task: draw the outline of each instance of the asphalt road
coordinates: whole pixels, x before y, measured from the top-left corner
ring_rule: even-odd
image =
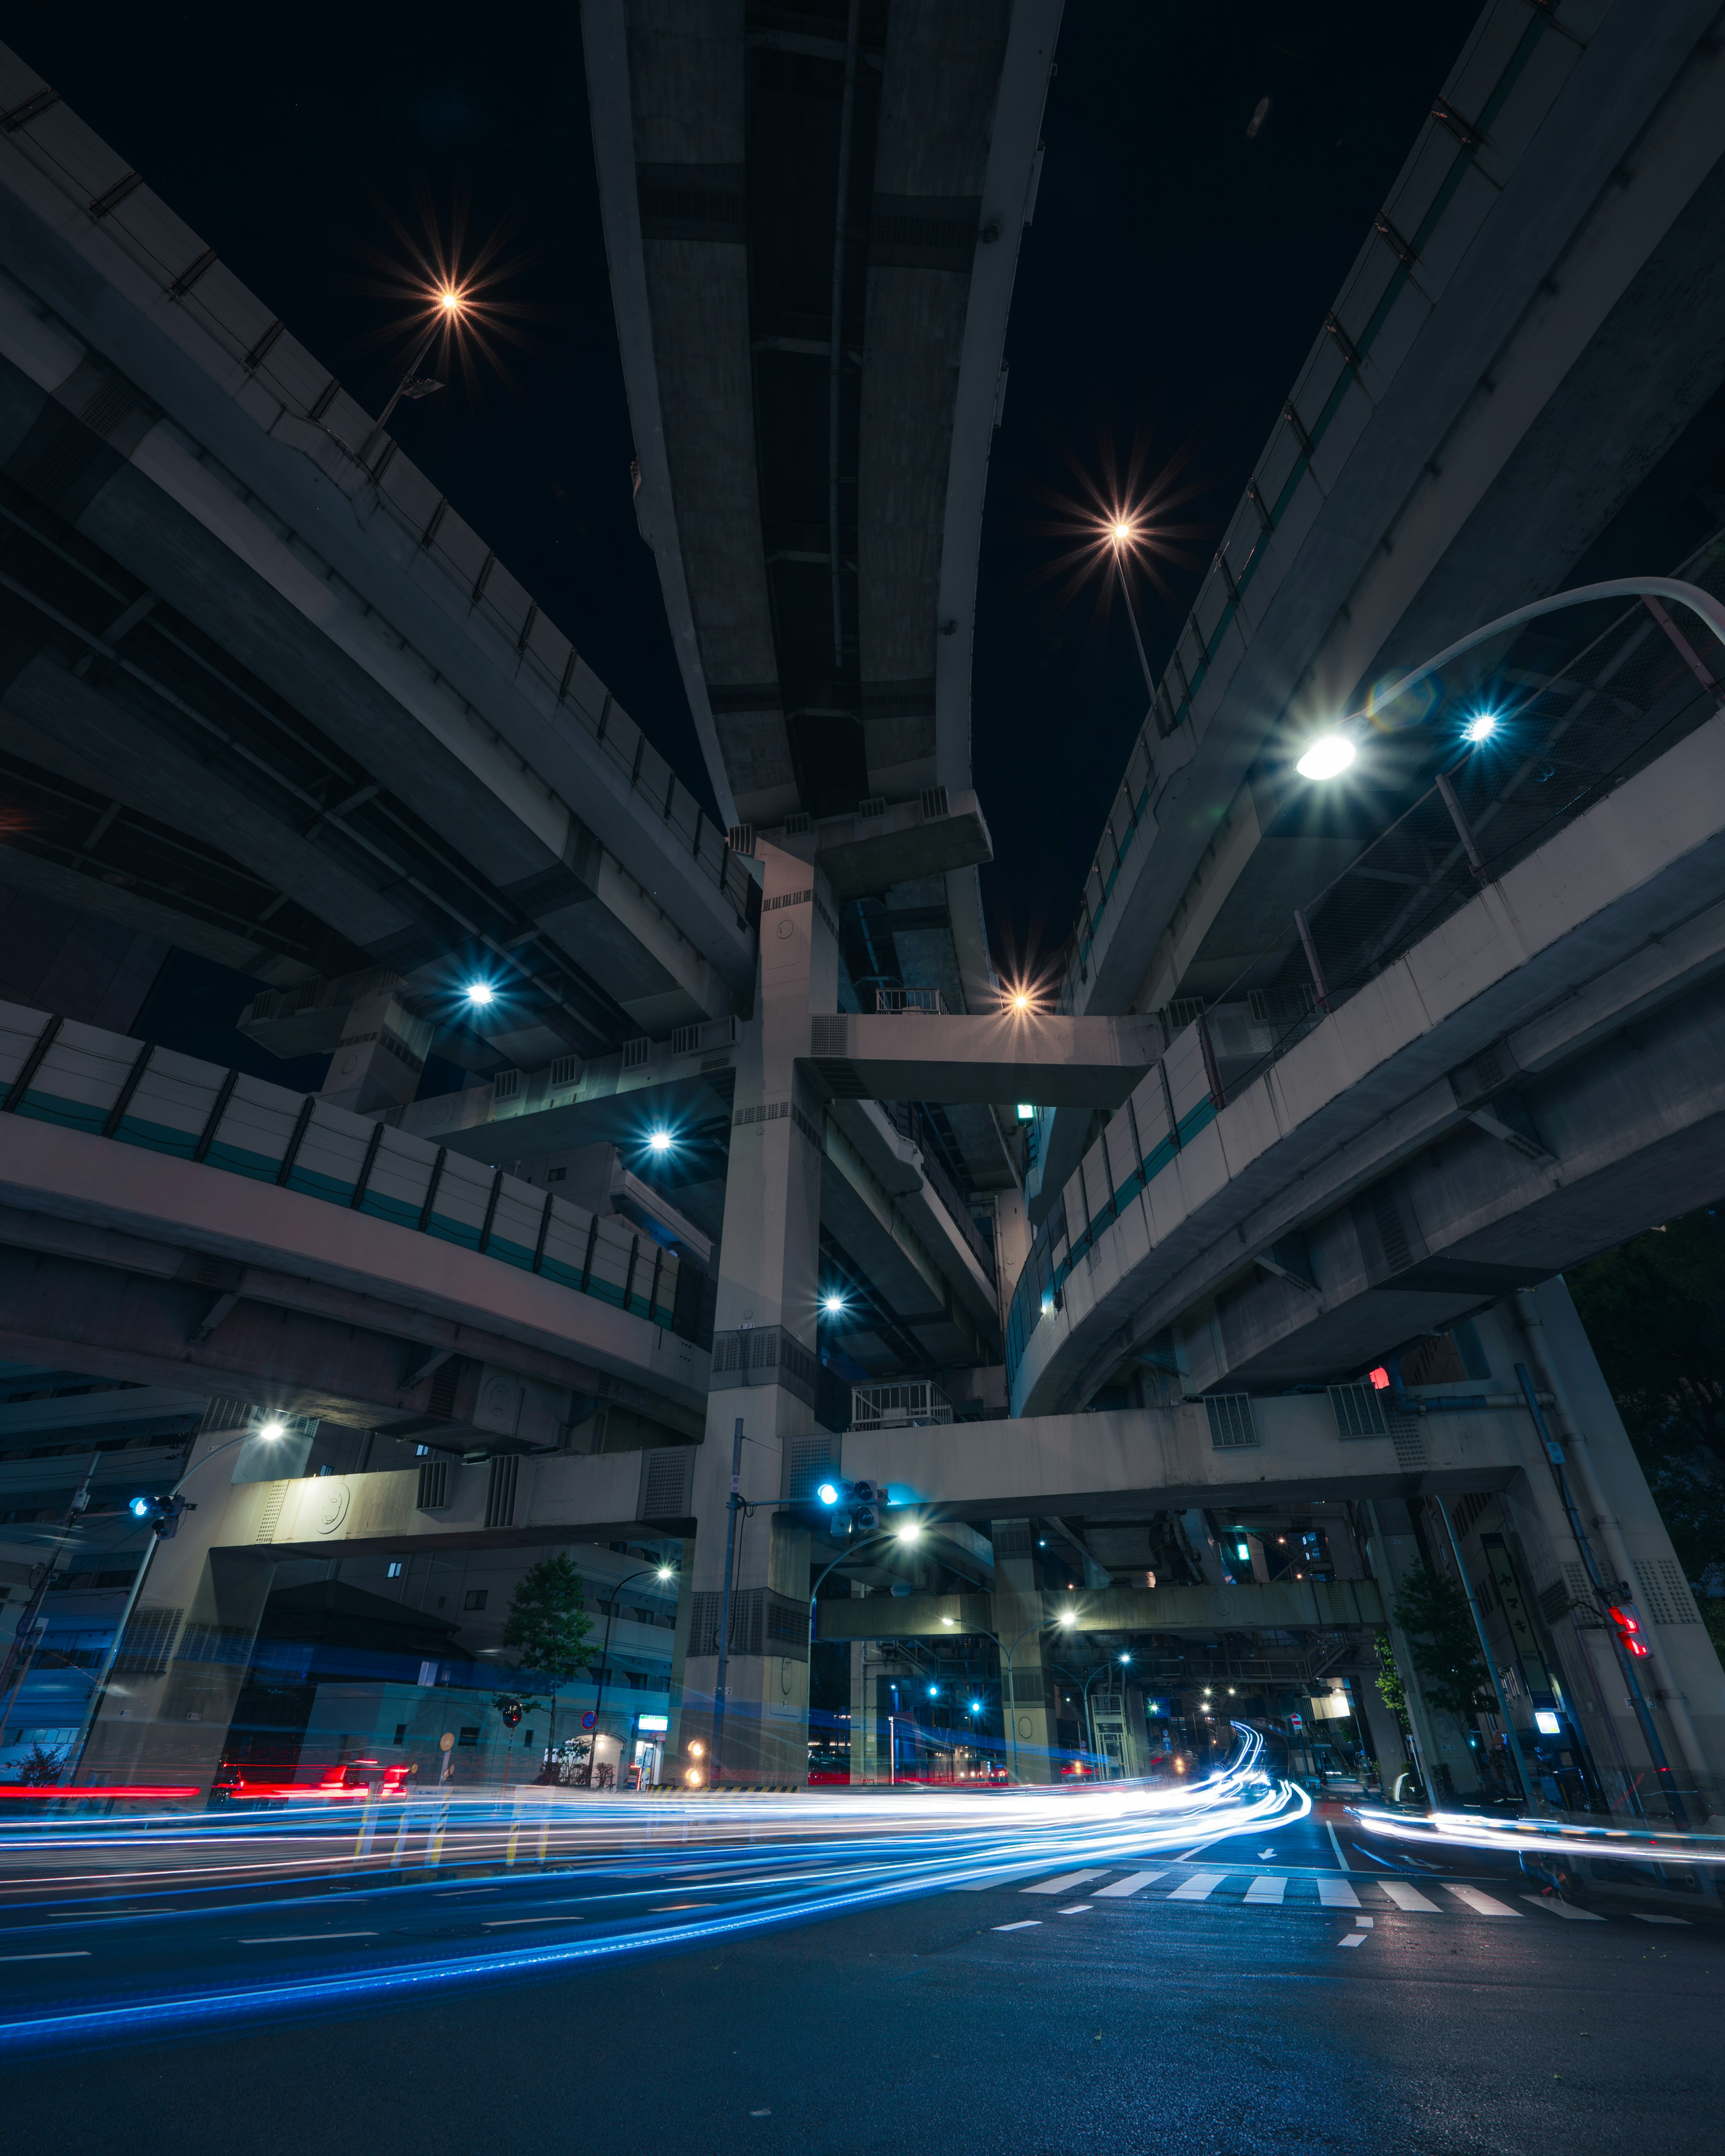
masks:
[[[15,2144],[39,2135],[62,2151],[162,2148],[367,2156],[399,2143],[500,2153],[636,2143],[796,2156],[865,2156],[925,2144],[1039,2152],[1338,2150],[1594,2152],[1642,2144],[1673,2156],[1720,2148],[1718,2016],[1725,1984],[1725,1929],[1621,1904],[1564,1916],[1507,1866],[1462,1873],[1307,1820],[1165,1855],[1034,1873],[762,1933],[712,1935],[624,1959],[533,1968],[530,1952],[629,1929],[670,1934],[762,1903],[821,1861],[729,1852],[721,1873],[699,1852],[520,1875],[320,1892],[304,1884],[9,1912],[0,1929],[0,2020],[112,2000],[122,2011],[95,2047],[8,2061],[4,2117]],[[525,1948],[529,1965],[461,1985],[134,2041],[122,2003],[244,1978],[269,1996],[292,1982]]]

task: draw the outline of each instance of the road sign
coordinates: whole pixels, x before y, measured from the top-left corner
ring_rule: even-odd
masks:
[[[596,1727],[597,1717],[593,1711],[587,1711],[581,1715],[580,1726],[584,1731],[591,1731]]]

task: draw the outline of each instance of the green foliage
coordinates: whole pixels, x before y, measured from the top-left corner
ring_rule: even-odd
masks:
[[[1567,1275],[1568,1286],[1686,1576],[1693,1587],[1717,1646],[1725,1631],[1725,1218],[1713,1209],[1690,1214],[1648,1232]]]
[[[1463,1717],[1496,1706],[1488,1672],[1481,1657],[1476,1629],[1466,1594],[1457,1582],[1420,1563],[1411,1567],[1404,1577],[1394,1609],[1394,1621],[1408,1636],[1411,1656],[1429,1705]]]
[[[66,1756],[63,1751],[49,1751],[36,1741],[22,1766],[19,1779],[25,1785],[44,1787],[58,1784],[64,1768]]]
[[[1725,1221],[1715,1209],[1688,1215],[1643,1235],[1566,1275],[1568,1286],[1632,1440],[1650,1469],[1671,1456],[1697,1455],[1710,1472],[1725,1476]]]
[[[1404,1690],[1387,1633],[1379,1632],[1374,1636],[1378,1663],[1377,1686],[1388,1707],[1404,1722],[1407,1717],[1407,1705]]]
[[[593,1626],[584,1611],[584,1583],[572,1558],[561,1551],[532,1566],[523,1577],[512,1598],[509,1614],[501,1633],[501,1643],[521,1656],[521,1666],[542,1678],[553,1691],[569,1682],[593,1660],[593,1650],[584,1644]]]

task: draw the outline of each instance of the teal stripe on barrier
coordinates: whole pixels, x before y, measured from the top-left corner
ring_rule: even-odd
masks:
[[[59,1127],[88,1131],[99,1135],[105,1121],[105,1111],[59,1096],[33,1091],[27,1091],[16,1112],[28,1119],[44,1121]]]
[[[343,1181],[310,1168],[296,1165],[290,1176],[286,1187],[291,1190],[345,1206],[350,1205],[355,1183],[352,1180]]]
[[[206,1158],[206,1163],[255,1180],[273,1183],[280,1166],[280,1160],[218,1141],[211,1146]]]

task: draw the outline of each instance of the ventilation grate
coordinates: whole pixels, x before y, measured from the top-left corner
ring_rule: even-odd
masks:
[[[449,1462],[446,1460],[427,1460],[419,1466],[417,1508],[424,1511],[444,1508],[449,1502]]]
[[[518,1455],[496,1455],[490,1460],[485,1523],[487,1528],[507,1527],[514,1525],[519,1466]]]
[[[1389,1426],[1376,1389],[1368,1384],[1348,1384],[1327,1388],[1337,1423],[1338,1437],[1345,1440],[1389,1435]]]
[[[655,1449],[644,1455],[639,1512],[643,1521],[678,1520],[688,1517],[691,1501],[690,1489],[694,1455],[691,1447]]]
[[[1632,1561],[1643,1605],[1656,1623],[1665,1626],[1702,1621],[1686,1580],[1677,1563],[1667,1559],[1639,1559]]]
[[[1205,1399],[1213,1446],[1215,1450],[1255,1447],[1258,1444],[1249,1394],[1209,1395]]]

